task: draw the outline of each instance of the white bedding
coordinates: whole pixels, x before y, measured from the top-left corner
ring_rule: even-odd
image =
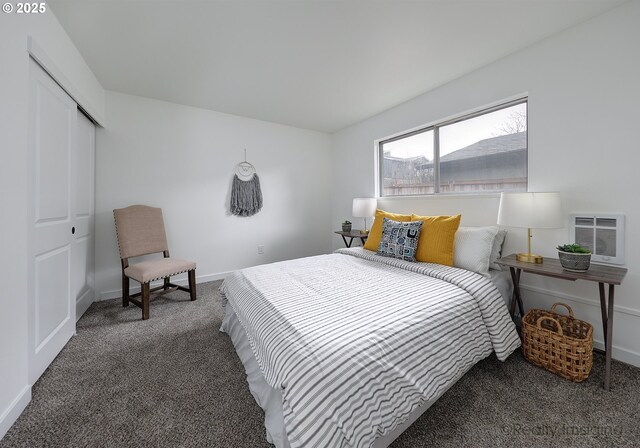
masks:
[[[513,285],[509,270],[500,271],[491,269],[489,271],[490,278],[501,294],[504,301],[508,310],[510,305],[513,292]]]
[[[228,334],[245,369],[249,388],[257,404],[264,410],[265,420],[266,440],[277,448],[290,448],[286,433],[284,421],[282,394],[281,389],[269,386],[261,372],[250,346],[247,336],[232,307],[227,307],[222,325],[220,330]],[[376,439],[372,448],[386,448],[425,412],[447,390],[445,389],[413,411],[404,422],[400,424],[392,431],[387,434]]]
[[[495,351],[499,359],[505,359],[520,343],[499,291],[490,280],[469,271],[424,263],[410,263],[378,256],[360,248],[340,250],[333,254],[260,266],[237,272],[227,278],[221,288],[223,299],[227,300],[245,331],[250,347],[264,380],[271,388],[281,391],[286,438],[292,447],[333,446],[372,447],[376,441],[390,434],[419,409],[438,397],[475,363]]]

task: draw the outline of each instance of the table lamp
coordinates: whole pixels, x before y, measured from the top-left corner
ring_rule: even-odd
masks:
[[[352,208],[352,216],[364,218],[364,230],[360,230],[363,235],[368,233],[366,221],[366,217],[374,217],[375,215],[377,204],[377,200],[374,198],[354,198]]]
[[[497,224],[509,227],[528,228],[527,253],[518,253],[516,257],[519,262],[542,263],[543,259],[540,255],[531,254],[531,228],[543,229],[564,227],[564,222],[560,194],[556,192],[528,192],[526,193],[501,193]]]

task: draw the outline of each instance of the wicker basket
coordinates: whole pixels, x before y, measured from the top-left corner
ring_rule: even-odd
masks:
[[[586,379],[590,372],[592,364],[593,340],[593,328],[591,324],[575,318],[571,307],[562,303],[554,303],[550,311],[533,309],[526,313],[522,321],[522,348],[525,358],[532,363],[573,381],[580,382]],[[569,315],[562,315],[554,312],[558,304],[568,309]]]

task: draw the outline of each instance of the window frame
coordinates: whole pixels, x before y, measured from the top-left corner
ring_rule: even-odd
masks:
[[[524,191],[528,191],[529,175],[528,171],[529,139],[529,121],[528,96],[522,96],[509,101],[501,102],[493,106],[483,108],[476,111],[436,122],[429,125],[377,141],[378,162],[377,166],[378,174],[378,194],[380,198],[409,197],[424,197],[466,194],[464,195],[491,194],[498,194],[503,190],[470,192],[440,192],[440,144],[439,131],[442,127],[464,121],[521,104],[525,104],[526,110],[526,127],[527,125],[525,170],[527,174],[527,187]],[[384,152],[383,145],[429,131],[433,131],[434,165],[434,193],[398,195],[384,195]]]

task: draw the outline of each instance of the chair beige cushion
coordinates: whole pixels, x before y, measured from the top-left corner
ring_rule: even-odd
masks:
[[[125,275],[141,283],[144,283],[160,279],[196,269],[196,263],[190,261],[172,258],[163,258],[156,260],[144,261],[128,267],[124,271]]]

